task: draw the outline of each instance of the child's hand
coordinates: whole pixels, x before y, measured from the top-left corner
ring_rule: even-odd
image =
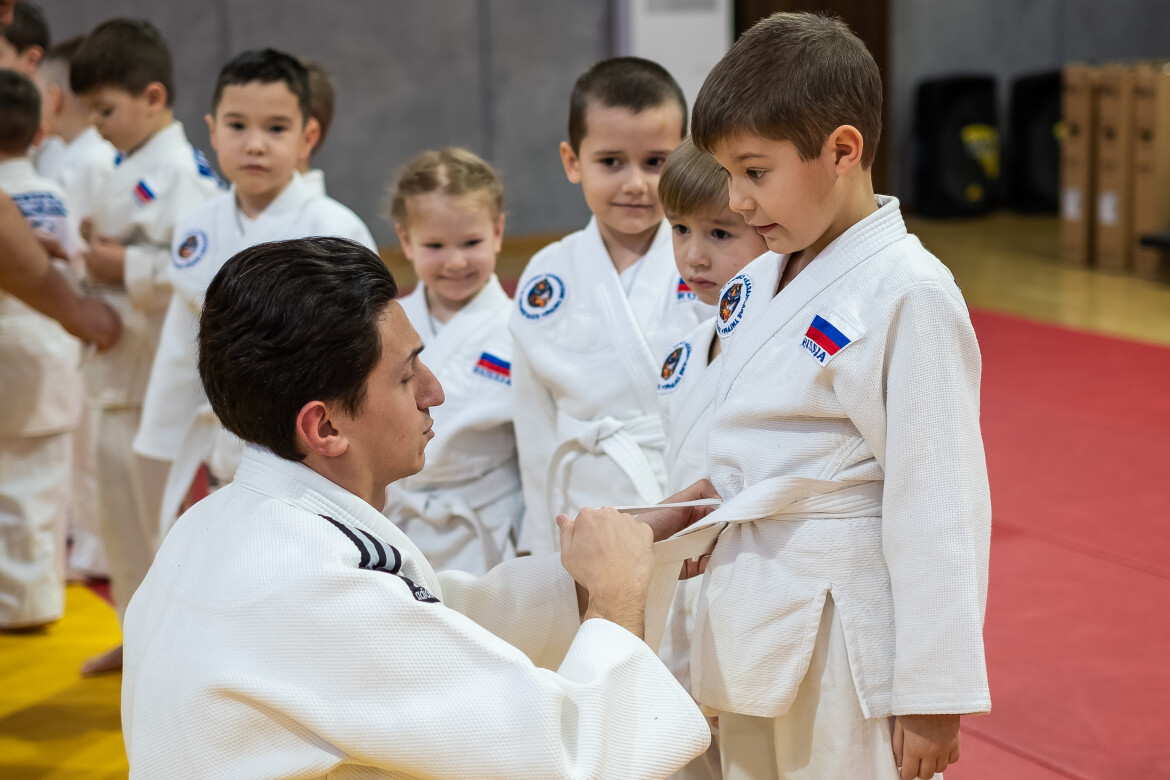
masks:
[[[108,237],[99,235],[92,239],[90,249],[82,253],[82,257],[86,265],[90,277],[97,282],[110,283],[122,283],[124,276],[125,254],[125,248],[118,240]]]
[[[638,518],[654,530],[654,541],[661,541],[670,537],[679,531],[697,522],[715,510],[716,506],[700,506],[696,507],[674,508],[644,512]],[[660,503],[680,503],[702,499],[721,498],[709,480],[703,479],[665,499]]]
[[[67,262],[71,259],[64,249],[62,245],[52,234],[42,230],[35,230],[36,238],[51,258],[56,258]]]
[[[955,714],[939,715],[904,715],[896,717],[892,743],[896,763],[900,771],[899,776],[905,780],[916,778],[926,780],[945,770],[948,765],[957,762],[960,754],[959,715]]]
[[[94,236],[94,222],[92,216],[87,216],[82,219],[79,225],[79,230],[81,238],[87,243],[91,242]]]

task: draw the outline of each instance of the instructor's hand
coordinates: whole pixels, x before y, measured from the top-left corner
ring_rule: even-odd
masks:
[[[652,531],[647,525],[611,508],[582,510],[575,520],[559,514],[557,521],[561,534],[561,554],[563,566],[588,595],[588,605],[584,612],[583,619],[598,617],[617,623],[639,637],[643,637],[646,595],[654,567]]]

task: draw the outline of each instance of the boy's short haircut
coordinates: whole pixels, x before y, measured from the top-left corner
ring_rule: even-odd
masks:
[[[309,81],[310,103],[309,116],[317,120],[320,130],[319,138],[309,156],[314,156],[324,143],[333,120],[335,104],[335,86],[331,75],[318,63],[302,59],[301,61],[308,73]]]
[[[257,82],[262,84],[283,83],[297,99],[303,122],[307,121],[310,115],[310,85],[308,72],[303,64],[295,57],[271,48],[246,51],[233,58],[220,71],[213,94],[211,110],[214,116],[227,86],[238,86]]]
[[[390,200],[390,215],[395,224],[407,226],[409,218],[407,202],[410,197],[436,192],[451,196],[459,196],[475,193],[482,193],[495,218],[504,212],[504,192],[502,183],[493,167],[473,152],[459,147],[446,147],[442,149],[423,151],[400,169]]]
[[[591,104],[595,103],[607,107],[628,109],[635,114],[673,102],[679,106],[682,119],[682,137],[687,135],[687,108],[685,96],[681,88],[666,69],[652,61],[636,57],[624,56],[604,60],[595,64],[577,79],[571,95],[568,129],[569,143],[575,154],[579,153],[581,143],[587,133],[587,112]]]
[[[49,48],[50,36],[47,20],[39,6],[26,0],[20,0],[14,4],[13,21],[7,25],[0,25],[0,33],[18,53],[22,53],[32,47],[37,46],[43,51]]]
[[[882,86],[880,70],[866,46],[840,19],[813,13],[777,13],[758,22],[742,35],[707,77],[696,100],[692,117],[694,143],[709,152],[721,141],[744,133],[793,143],[803,161],[818,157],[828,136],[841,125],[853,125],[863,137],[862,168],[867,170],[874,162],[881,132]]]
[[[43,60],[45,62],[61,62],[68,66],[72,61],[78,49],[85,40],[85,36],[76,36],[56,44],[46,50]]]
[[[14,70],[0,69],[0,152],[10,155],[25,155],[39,131],[41,119],[41,103],[40,92],[31,79]]]
[[[668,157],[662,169],[658,184],[659,198],[666,214],[673,217],[717,215],[729,204],[727,173],[723,168],[709,153],[697,148],[691,139],[687,137]]]
[[[70,87],[78,96],[102,87],[114,87],[138,97],[150,84],[158,82],[166,89],[166,107],[172,107],[175,95],[172,56],[167,43],[157,28],[147,20],[118,18],[104,22],[87,35],[74,54],[70,66]]]
[[[297,448],[296,419],[303,406],[313,400],[339,404],[349,414],[358,414],[365,401],[368,378],[382,357],[379,323],[397,294],[397,283],[379,257],[361,244],[341,238],[315,237],[258,244],[239,252],[222,267],[209,285],[200,320],[198,368],[210,405],[227,430],[286,459],[298,461],[305,457]]]

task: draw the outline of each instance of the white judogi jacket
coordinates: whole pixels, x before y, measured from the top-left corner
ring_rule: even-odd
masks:
[[[124,285],[93,285],[93,291],[117,310],[123,321],[123,336],[113,349],[87,362],[86,377],[91,403],[100,408],[124,408],[142,405],[164,313],[172,294],[168,270],[172,239],[176,224],[221,190],[219,181],[206,159],[189,144],[181,124],[177,121],[148,140],[140,149],[120,161],[93,206],[94,231],[114,237],[126,244]]]
[[[435,573],[407,537],[370,505],[310,469],[249,445],[234,482],[196,505],[172,529],[126,613],[122,714],[131,778],[273,777],[388,778],[663,778],[705,748],[708,726],[690,699],[643,642],[611,622],[593,619],[579,626],[575,587],[555,556],[510,560],[479,580],[461,572]]]
[[[713,340],[717,338],[714,317],[701,323],[666,354],[659,372],[658,391],[667,438],[666,459],[668,470],[666,494],[673,494],[710,475],[707,462],[707,436],[717,388],[722,355],[718,355],[709,363],[708,358]]]
[[[80,418],[83,396],[79,371],[80,344],[55,321],[38,312],[12,296],[0,291],[0,438],[50,435],[74,429]],[[16,158],[0,163],[0,190],[11,196],[32,228],[50,233],[63,244],[67,243],[69,214],[66,198],[56,183],[36,173],[29,158]]]
[[[234,189],[221,193],[178,222],[175,231],[170,263],[170,277],[174,290],[161,332],[145,398],[141,423],[134,444],[135,451],[145,456],[174,463],[168,483],[169,500],[164,496],[163,530],[169,527],[200,464],[209,458],[221,430],[209,406],[198,374],[197,357],[199,318],[208,285],[226,261],[246,247],[269,241],[321,235],[352,239],[376,251],[375,242],[361,219],[344,205],[319,194],[297,173],[286,188],[255,220],[248,220],[239,213]],[[232,435],[224,433],[222,437],[239,442]],[[218,475],[230,479],[230,473]]]
[[[785,257],[769,253],[754,261],[724,287],[716,326],[723,339],[723,363],[708,438],[710,477],[726,503],[710,517],[732,520],[715,548],[706,572],[692,647],[692,691],[701,702],[719,710],[766,717],[785,714],[809,663],[827,592],[831,592],[846,637],[854,683],[864,716],[986,712],[990,706],[982,637],[990,535],[990,498],[979,421],[980,353],[963,298],[949,271],[905,230],[897,199],[880,197],[878,211],[847,230],[780,292],[774,295]]]
[[[667,472],[663,456],[665,441],[655,388],[662,354],[710,312],[684,285],[675,266],[669,224],[663,221],[627,295],[593,219],[586,228],[540,250],[529,263],[517,289],[517,304],[509,321],[514,340],[513,384],[516,434],[526,507],[521,547],[538,553],[556,549],[559,542],[554,519],[558,511],[573,514],[584,506],[653,504],[662,499]]]
[[[88,127],[67,144],[58,137],[50,138],[42,147],[42,152],[37,159],[38,172],[56,181],[64,188],[73,221],[77,223],[93,211],[99,195],[114,170],[117,152],[111,144],[103,138],[94,127]],[[57,141],[52,146],[49,141]]]
[[[493,275],[483,289],[434,334],[422,282],[400,302],[407,316],[428,347],[422,359],[439,380],[446,396],[443,404],[431,409],[436,437],[427,446],[425,467],[418,473],[389,486],[384,514],[405,532],[435,567],[483,574],[504,559],[515,556],[514,536],[523,515],[523,502],[513,429],[511,380],[512,342],[507,323],[512,301]]]

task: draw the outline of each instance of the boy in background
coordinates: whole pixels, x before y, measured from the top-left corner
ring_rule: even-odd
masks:
[[[113,19],[97,27],[79,46],[70,65],[70,87],[92,111],[97,129],[124,156],[95,201],[92,213],[81,222],[81,236],[90,246],[83,254],[90,288],[119,312],[124,324],[123,337],[115,348],[90,360],[85,369],[98,467],[98,511],[110,571],[112,596],[119,615],[149,567],[157,542],[161,493],[166,480],[166,463],[136,455],[132,448],[163,316],[172,293],[168,272],[171,243],[176,223],[219,191],[219,181],[208,162],[189,144],[182,125],[173,116],[174,81],[170,49],[157,29],[145,20]],[[86,665],[84,673],[120,667],[120,647]]]
[[[220,167],[233,186],[178,222],[169,267],[174,290],[164,323],[145,398],[141,425],[134,443],[137,454],[172,465],[154,525],[164,533],[175,519],[200,465],[206,462],[219,483],[231,481],[240,455],[238,440],[223,431],[209,406],[198,377],[196,348],[199,318],[207,286],[228,257],[249,246],[270,241],[313,236],[348,237],[374,250],[375,244],[365,224],[347,207],[321,194],[295,170],[317,141],[317,125],[310,117],[309,75],[299,60],[282,52],[269,49],[243,52],[224,66],[219,75],[207,124]]]
[[[298,160],[297,169],[308,184],[320,195],[326,195],[324,171],[310,167],[313,159],[323,145],[333,122],[335,102],[335,86],[331,75],[317,62],[301,60],[309,75],[310,109],[310,121],[316,123],[318,129],[316,141],[308,151]]]
[[[588,506],[657,503],[665,494],[664,434],[654,385],[663,353],[703,318],[703,309],[675,270],[669,230],[657,194],[658,177],[666,158],[686,134],[686,103],[680,87],[661,66],[640,58],[620,57],[597,63],[577,80],[570,100],[569,139],[559,147],[567,179],[580,186],[593,216],[587,227],[541,250],[530,261],[520,281],[510,325],[514,340],[513,385],[516,435],[526,508],[520,548],[537,553],[556,549],[555,516]]]
[[[52,320],[6,294],[0,293],[0,527],[0,629],[25,628],[46,624],[63,616],[65,529],[70,500],[72,433],[82,412],[83,396],[78,368],[80,354],[79,343]],[[38,89],[29,78],[14,70],[0,70],[0,189],[14,200],[31,226],[65,244],[68,227],[67,207],[59,186],[36,173],[27,152],[40,135],[41,110]]]
[[[982,632],[987,584],[991,507],[979,421],[980,352],[966,307],[951,273],[906,230],[895,198],[874,195],[870,174],[881,130],[882,76],[865,46],[841,21],[817,15],[780,13],[755,24],[711,71],[695,103],[695,146],[711,152],[728,174],[730,207],[763,235],[770,250],[724,286],[716,319],[723,364],[707,441],[711,480],[726,502],[716,515],[729,522],[708,560],[692,641],[691,691],[701,703],[718,712],[725,778],[931,778],[959,758],[959,716],[990,710]]]
[[[41,9],[35,4],[26,0],[20,0],[14,5],[12,22],[7,25],[0,25],[0,69],[13,69],[31,77],[35,75],[42,58],[50,43],[50,36],[47,22]]]

